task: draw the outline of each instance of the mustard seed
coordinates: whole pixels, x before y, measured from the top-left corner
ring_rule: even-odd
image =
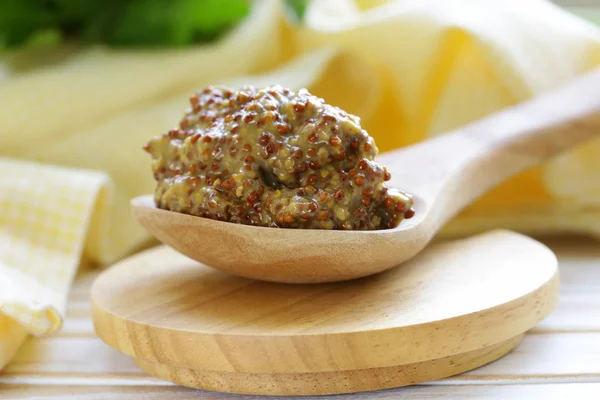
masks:
[[[178,127],[152,139],[144,148],[154,160],[153,175],[158,184],[156,190],[156,205],[164,209],[177,205],[173,210],[216,220],[263,226],[281,226],[293,228],[345,229],[384,229],[396,227],[402,219],[413,217],[412,198],[387,189],[383,182],[391,180],[391,173],[374,161],[376,148],[372,138],[358,124],[358,119],[303,90],[296,93],[276,85],[262,90],[247,85],[240,90],[211,86],[199,91],[190,98],[190,106],[178,123]]]

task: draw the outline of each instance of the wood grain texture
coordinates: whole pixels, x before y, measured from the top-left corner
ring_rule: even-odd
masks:
[[[555,400],[573,399],[582,400],[596,400],[600,391],[600,383],[574,384],[509,385],[471,386],[415,386],[394,390],[385,390],[358,395],[349,394],[334,396],[334,400],[353,400],[359,398],[374,400],[455,400],[475,399],[498,400],[530,400],[534,399]],[[276,396],[270,397],[247,395],[241,395],[237,396],[223,393],[205,392],[183,387],[110,386],[91,386],[81,387],[59,386],[45,386],[42,391],[37,387],[12,385],[3,389],[4,399],[9,400],[21,400],[25,398],[44,400],[63,400],[71,396],[79,400],[110,400],[114,399],[125,400],[191,400],[195,399],[212,400],[284,400],[290,398]],[[299,396],[295,400],[323,399],[321,397],[309,397]]]
[[[155,208],[152,196],[143,196],[132,200],[131,207],[134,217],[156,238],[186,255],[206,265],[245,277],[275,282],[308,283],[342,281],[370,275],[393,267],[413,257],[421,251],[448,220],[487,191],[514,175],[583,142],[600,136],[600,69],[557,90],[488,117],[440,137],[406,148],[382,154],[378,159],[393,175],[388,185],[414,194],[416,216],[404,221],[395,229],[371,231],[342,231],[266,228],[216,221]]]
[[[453,375],[486,363],[503,355],[515,346],[517,338],[550,313],[556,303],[558,292],[557,260],[551,251],[536,241],[512,232],[498,231],[463,240],[432,246],[405,266],[366,279],[327,285],[286,285],[247,280],[207,268],[166,247],[151,250],[119,263],[101,275],[92,288],[92,308],[96,332],[107,344],[135,358],[137,363],[152,374],[180,383],[206,389],[256,394],[330,394],[398,386]]]
[[[92,305],[96,332],[106,343],[129,355],[146,360],[192,368],[229,372],[319,372],[392,366],[433,359],[473,350],[511,338],[531,328],[554,308],[558,292],[557,262],[554,255],[543,245],[519,234],[499,231],[464,240],[433,246],[413,261],[401,267],[367,279],[327,285],[282,285],[243,279],[207,268],[165,247],[139,254],[114,266],[99,277],[92,289]]]
[[[137,365],[154,376],[186,386],[214,391],[243,394],[276,395],[294,396],[303,395],[321,395],[363,392],[405,386],[455,375],[487,364],[507,354],[521,341],[523,334],[502,342],[479,349],[438,359],[396,366],[342,371],[307,373],[250,373],[195,370],[136,359]]]
[[[587,238],[562,238],[543,238],[544,243],[557,253],[560,260],[560,294],[557,306],[550,316],[542,321],[534,328],[532,332],[600,332],[600,317],[590,319],[590,315],[600,315],[600,268],[600,248],[597,241]],[[98,275],[98,270],[88,269],[80,272],[70,292],[65,321],[62,330],[57,334],[61,336],[78,337],[83,336],[95,336],[91,319],[91,305],[89,299],[89,294],[92,283]]]
[[[463,374],[432,382],[430,384],[510,384],[514,383],[583,382],[592,380],[600,383],[600,331],[598,332],[533,334],[529,333],[516,349],[497,361],[488,365]],[[142,380],[147,384],[167,384],[169,383],[149,376],[137,367],[131,358],[107,346],[97,338],[52,337],[54,338],[32,339],[27,342],[14,360],[0,376],[0,385],[18,381],[22,379],[38,384],[58,382],[63,378],[74,384],[85,384],[99,380],[114,384],[121,382],[133,384]]]

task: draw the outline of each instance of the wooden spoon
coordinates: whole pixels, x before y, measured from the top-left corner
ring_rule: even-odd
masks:
[[[387,183],[415,195],[415,217],[402,222],[396,229],[369,231],[351,231],[267,228],[224,222],[157,209],[151,195],[136,198],[131,201],[133,215],[156,238],[191,258],[218,269],[242,276],[275,282],[306,283],[341,281],[370,275],[393,267],[411,258],[421,251],[448,220],[487,191],[512,176],[582,142],[600,136],[600,69],[556,91],[483,119],[455,131],[407,148],[382,154],[377,160],[391,171],[393,179]]]

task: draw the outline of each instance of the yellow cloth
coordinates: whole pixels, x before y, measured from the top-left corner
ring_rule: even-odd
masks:
[[[411,144],[461,125],[559,85],[600,64],[600,30],[542,0],[489,2],[461,0],[431,1],[419,0],[381,1],[321,0],[310,3],[303,26],[291,24],[279,0],[258,0],[250,18],[217,44],[188,50],[142,52],[95,49],[84,51],[66,60],[20,73],[6,65],[0,87],[0,226],[0,367],[8,361],[28,334],[45,335],[59,328],[69,285],[82,256],[105,265],[132,252],[149,241],[149,236],[129,217],[128,199],[154,191],[148,157],[140,148],[149,138],[176,125],[193,90],[212,83],[268,85],[276,82],[292,88],[307,87],[312,92],[362,118],[363,126],[374,136],[381,151]],[[446,229],[444,234],[468,234],[499,226],[530,232],[574,231],[600,234],[600,148],[599,140],[523,174],[493,191],[460,215]]]

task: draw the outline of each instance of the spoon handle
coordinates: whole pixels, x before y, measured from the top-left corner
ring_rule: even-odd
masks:
[[[423,199],[429,204],[436,229],[487,191],[520,172],[544,161],[587,140],[600,136],[600,70],[596,70],[557,90],[538,97],[475,122],[450,133],[412,147],[382,155],[382,163],[391,169],[392,179],[390,186],[405,189]]]

